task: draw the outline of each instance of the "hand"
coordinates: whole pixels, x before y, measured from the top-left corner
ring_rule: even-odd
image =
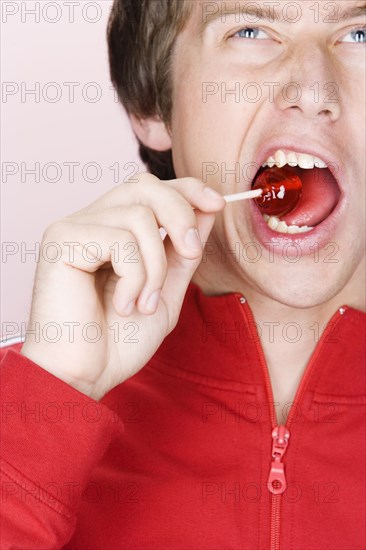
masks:
[[[38,339],[31,333],[26,338],[21,353],[62,380],[95,399],[101,399],[108,391],[140,370],[149,360],[165,338],[177,323],[186,289],[202,258],[202,242],[206,241],[214,223],[215,213],[223,209],[226,201],[220,196],[211,196],[201,181],[193,178],[184,178],[163,182],[151,174],[139,174],[136,182],[126,182],[114,188],[87,207],[49,226],[43,237],[40,258],[35,279],[32,305],[28,327],[31,332],[38,325]],[[164,227],[168,235],[162,240],[158,227]],[[50,257],[53,250],[58,255],[54,258]]]

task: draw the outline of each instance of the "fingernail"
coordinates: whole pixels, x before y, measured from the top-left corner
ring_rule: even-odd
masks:
[[[135,303],[135,301],[134,300],[127,304],[123,311],[125,315],[130,315],[134,307]]]
[[[193,228],[192,228],[187,231],[185,238],[185,244],[191,248],[195,250],[201,250],[202,248],[202,244],[197,230]]]
[[[212,188],[208,186],[204,187],[203,191],[209,198],[218,199],[222,199],[223,197],[217,191]]]
[[[159,300],[161,290],[159,289],[157,290],[151,294],[146,303],[146,309],[152,312],[154,312],[157,308]]]

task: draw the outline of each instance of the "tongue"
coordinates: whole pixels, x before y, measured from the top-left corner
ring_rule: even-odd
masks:
[[[340,191],[336,181],[328,169],[313,168],[308,170],[298,169],[302,184],[302,196],[298,203],[292,211],[287,214],[279,217],[281,220],[285,221],[287,225],[308,226],[315,226],[322,222],[332,211],[335,207],[339,199]]]

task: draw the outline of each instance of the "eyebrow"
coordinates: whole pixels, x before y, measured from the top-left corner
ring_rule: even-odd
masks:
[[[355,6],[346,10],[344,10],[341,14],[340,19],[342,20],[346,20],[366,15],[366,3],[361,6]]]
[[[249,25],[253,24],[259,20],[278,21],[282,19],[282,14],[273,6],[271,7],[255,5],[251,2],[242,3],[237,1],[234,3],[221,2],[220,9],[205,12],[204,7],[213,7],[220,2],[208,2],[206,1],[202,3],[202,9],[201,13],[202,17],[199,34],[201,35],[205,32],[206,28],[219,18],[225,19],[227,15],[235,15],[236,19],[238,15],[244,18],[244,23]],[[336,11],[336,16],[337,20],[343,21],[366,15],[366,3],[361,6],[354,6],[345,10],[342,10],[340,14]],[[254,19],[252,22],[250,18]],[[248,18],[247,22],[245,18]]]
[[[266,6],[261,6],[260,10],[252,4],[243,4],[235,1],[235,5],[221,2],[220,8],[213,11],[208,11],[205,15],[204,10],[204,6],[211,7],[219,2],[204,2],[202,5],[202,19],[200,27],[200,35],[202,35],[208,26],[221,17],[223,20],[228,15],[235,15],[235,19],[238,16],[248,17],[248,21],[243,21],[250,25],[255,21],[250,21],[250,17],[259,19],[260,20],[269,20],[271,21],[278,20],[282,17],[275,8],[270,9]]]

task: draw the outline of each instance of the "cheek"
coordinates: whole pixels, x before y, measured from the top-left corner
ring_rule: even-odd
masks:
[[[178,85],[175,92],[172,112],[173,156],[177,174],[187,175],[188,168],[190,176],[201,178],[207,163],[217,168],[221,172],[222,165],[228,169],[233,168],[236,162],[240,161],[242,143],[256,107],[242,102],[237,102],[233,94],[225,94],[224,86],[227,90],[235,89],[235,82],[231,83],[224,80],[218,81],[206,71],[204,75],[189,71]]]
[[[217,106],[212,102],[204,102],[202,96],[202,79],[189,73],[180,82],[176,91],[172,114],[172,131],[173,137],[172,142],[174,166],[178,177],[188,176],[202,178],[203,162],[215,160],[215,141],[214,136],[219,135],[220,123],[217,116]]]

